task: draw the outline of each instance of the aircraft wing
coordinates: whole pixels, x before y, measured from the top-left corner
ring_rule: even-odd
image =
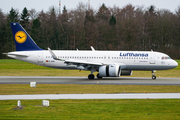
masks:
[[[77,65],[77,68],[84,70],[87,70],[91,67],[98,67],[106,64],[102,63],[89,62],[85,60],[75,60],[71,59],[67,60],[59,59],[53,52],[49,47],[48,49],[49,51],[54,60],[58,60],[63,61],[68,65]]]
[[[100,66],[104,64],[102,63],[97,63],[84,61],[78,60],[79,61],[75,60],[76,61],[72,60],[65,60],[65,63],[70,64],[78,64],[76,65],[80,64],[84,64],[89,65]]]

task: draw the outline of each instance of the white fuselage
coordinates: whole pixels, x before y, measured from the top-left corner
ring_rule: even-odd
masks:
[[[167,55],[163,53],[158,52],[144,51],[69,51],[53,50],[53,51],[59,59],[76,61],[77,60],[89,62],[108,64],[115,64],[121,66],[122,71],[123,70],[163,70],[175,68],[178,65],[177,62],[172,59]],[[71,65],[67,64],[62,61],[54,60],[48,50],[40,50],[38,51],[23,51],[9,52],[8,55],[9,57],[17,59],[23,61],[43,66],[61,69],[80,69],[76,67],[78,66],[76,65]]]

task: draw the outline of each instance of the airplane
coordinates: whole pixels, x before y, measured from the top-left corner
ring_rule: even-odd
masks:
[[[88,79],[94,79],[95,77],[93,73],[97,71],[98,73],[96,78],[100,79],[104,77],[118,77],[122,75],[126,75],[128,76],[132,75],[133,70],[152,71],[152,79],[155,80],[156,78],[155,73],[153,73],[157,70],[165,70],[174,68],[178,66],[178,63],[167,55],[163,53],[159,52],[149,51],[101,51],[95,50],[91,45],[91,50],[64,50],[51,50],[49,47],[48,50],[44,50],[39,47],[25,30],[19,23],[11,23],[11,26],[14,40],[16,47],[16,51],[6,53],[8,57],[35,64],[47,67],[55,68],[60,69],[73,69],[91,71],[91,74],[88,75]]]

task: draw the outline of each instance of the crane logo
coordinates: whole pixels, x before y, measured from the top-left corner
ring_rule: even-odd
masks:
[[[26,41],[27,37],[26,33],[22,31],[18,31],[15,35],[15,40],[19,43],[24,43]]]

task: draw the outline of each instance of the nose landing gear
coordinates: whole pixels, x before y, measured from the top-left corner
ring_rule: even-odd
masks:
[[[156,78],[155,73],[154,72],[156,71],[152,70],[152,79],[155,80]]]

